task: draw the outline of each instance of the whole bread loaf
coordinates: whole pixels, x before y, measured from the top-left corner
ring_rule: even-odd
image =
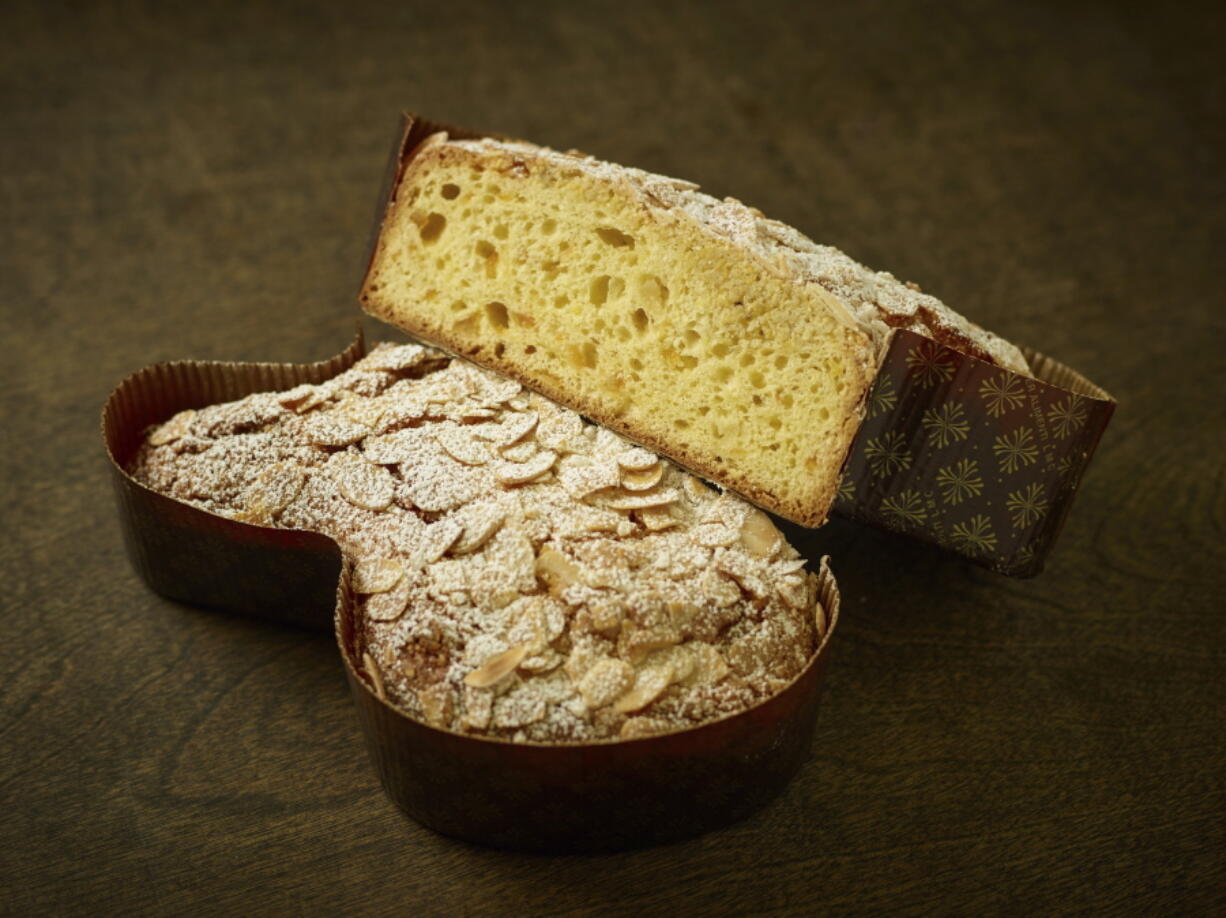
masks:
[[[788,519],[811,526],[823,523],[836,492],[841,465],[862,418],[864,401],[892,328],[908,328],[1003,367],[1028,372],[1018,348],[972,324],[918,288],[866,267],[733,199],[717,200],[691,183],[521,142],[453,138],[437,132],[407,153],[397,178],[361,295],[365,311],[483,365],[505,373]]]

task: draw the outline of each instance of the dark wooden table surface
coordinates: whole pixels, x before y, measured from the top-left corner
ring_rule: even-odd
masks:
[[[1222,914],[1226,901],[1223,692],[1226,485],[1223,113],[1221,14],[1092,3],[691,5],[684,13],[666,3],[345,3],[285,5],[133,2],[7,5],[0,68],[0,301],[4,318],[0,682],[0,914],[328,914],[465,915],[931,913]],[[1121,401],[1046,573],[1031,581],[1009,580],[891,536],[841,523],[797,536],[808,553],[830,552],[844,588],[845,613],[810,761],[782,798],[744,824],[682,844],[597,858],[519,856],[448,841],[409,822],[389,805],[369,768],[332,640],[174,605],[149,594],[125,563],[97,431],[100,405],[117,379],[147,362],[178,357],[302,360],[330,355],[349,339],[373,203],[397,112],[403,107],[697,180],[926,287],[989,327],[1078,367]]]

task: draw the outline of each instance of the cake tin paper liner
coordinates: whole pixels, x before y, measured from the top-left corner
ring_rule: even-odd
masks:
[[[845,460],[841,485],[829,511],[926,542],[1004,574],[1030,577],[1041,570],[1068,513],[1072,499],[1116,404],[1108,394],[1073,370],[1033,350],[1022,348],[1035,378],[984,362],[918,333],[896,329],[865,404],[865,416]],[[402,117],[381,193],[367,263],[368,274],[380,234],[402,176],[422,141],[441,130],[458,139],[504,136],[449,125],[406,112]]]
[[[102,412],[102,434],[110,465],[125,546],[131,563],[152,590],[167,598],[321,631],[332,628],[335,588],[341,565],[340,548],[329,538],[317,533],[260,526],[228,519],[180,502],[140,484],[125,472],[150,426],[169,419],[179,411],[234,400],[256,392],[286,390],[303,383],[320,383],[346,370],[366,353],[360,329],[349,347],[333,358],[310,364],[290,364],[180,361],[149,366],[123,380],[112,392]]]
[[[331,538],[318,533],[264,527],[220,517],[158,493],[136,482],[124,471],[150,427],[183,410],[325,380],[352,366],[366,351],[361,333],[342,354],[315,364],[251,364],[184,361],[147,367],[118,384],[103,409],[102,435],[111,466],[125,543],[133,566],[156,593],[184,602],[314,629],[334,628],[372,762],[389,796],[408,816],[441,833],[483,844],[532,851],[598,851],[648,845],[694,835],[741,818],[775,797],[808,756],[820,689],[839,612],[839,593],[825,558],[820,564],[818,596],[827,616],[826,630],[805,670],[781,692],[750,709],[698,727],[645,739],[550,745],[474,737],[425,725],[380,698],[363,663],[363,633],[350,583],[351,565]]]
[[[895,330],[866,402],[866,413],[848,454],[834,508],[836,513],[949,549],[996,571],[1013,576],[1032,576],[1040,571],[1070,509],[1076,490],[1116,405],[1109,395],[1073,370],[1033,350],[1023,350],[1034,377],[1007,370],[907,330]]]
[[[429,726],[408,716],[381,698],[364,663],[362,624],[349,584],[349,565],[343,572],[337,600],[337,634],[370,755],[388,796],[409,816],[442,834],[501,848],[552,853],[608,851],[675,841],[739,820],[776,797],[809,755],[821,687],[839,611],[839,592],[825,558],[820,563],[818,597],[827,613],[827,628],[806,668],[786,688],[752,708],[700,726],[641,739],[564,744],[519,743],[462,734]]]

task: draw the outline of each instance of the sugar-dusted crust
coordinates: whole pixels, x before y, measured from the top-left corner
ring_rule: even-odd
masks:
[[[379,695],[429,724],[473,734],[546,743],[632,738],[696,726],[745,709],[784,689],[807,664],[827,629],[817,579],[762,512],[705,486],[668,463],[504,378],[417,345],[380,346],[347,371],[325,382],[186,411],[149,431],[129,470],[144,485],[219,515],[264,525],[321,532],[335,540],[354,563],[351,585],[363,624],[359,656]]]

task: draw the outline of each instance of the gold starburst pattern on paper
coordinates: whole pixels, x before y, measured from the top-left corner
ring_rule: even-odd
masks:
[[[979,394],[984,399],[988,413],[994,417],[1000,417],[1007,412],[1020,406],[1025,401],[1025,387],[1021,380],[1002,372],[999,376],[986,380],[979,388]]]
[[[892,410],[897,403],[897,395],[890,377],[883,374],[874,388],[871,398],[869,415],[870,419]]]
[[[865,455],[874,476],[887,476],[911,466],[912,458],[906,447],[905,436],[896,432],[887,432],[880,437],[868,439],[865,448]]]
[[[1034,439],[1033,431],[1029,427],[1021,426],[1011,433],[994,438],[993,451],[996,455],[1002,472],[1012,473],[1034,463],[1037,459],[1039,451]]]
[[[952,379],[954,372],[953,358],[949,352],[939,347],[935,342],[925,341],[910,350],[906,358],[907,365],[912,369],[919,384],[924,387],[934,386]]]
[[[969,429],[969,424],[961,404],[952,401],[942,404],[938,409],[928,409],[923,412],[922,425],[927,432],[929,444],[933,446],[942,447],[967,438]]]
[[[952,538],[956,545],[961,549],[967,552],[977,553],[994,551],[998,540],[992,529],[990,518],[983,514],[977,514],[966,522],[954,526],[952,530]]]
[[[1009,493],[1006,502],[1006,506],[1012,516],[1014,528],[1025,528],[1037,522],[1046,514],[1048,506],[1044,486],[1039,483],[1033,483],[1027,487]]]
[[[1087,418],[1087,408],[1084,397],[1071,393],[1066,400],[1056,403],[1047,411],[1047,415],[1057,436],[1063,439],[1081,428]]]
[[[880,506],[881,512],[900,526],[910,523],[922,523],[927,519],[928,513],[924,506],[923,495],[916,489],[905,489],[896,495],[883,499]]]
[[[854,501],[856,488],[854,480],[845,472],[840,479],[837,494],[837,499],[844,502],[850,503]]]
[[[939,469],[936,480],[944,503],[957,505],[966,499],[978,496],[982,492],[983,482],[979,472],[977,460],[969,459],[962,459],[957,462]]]

